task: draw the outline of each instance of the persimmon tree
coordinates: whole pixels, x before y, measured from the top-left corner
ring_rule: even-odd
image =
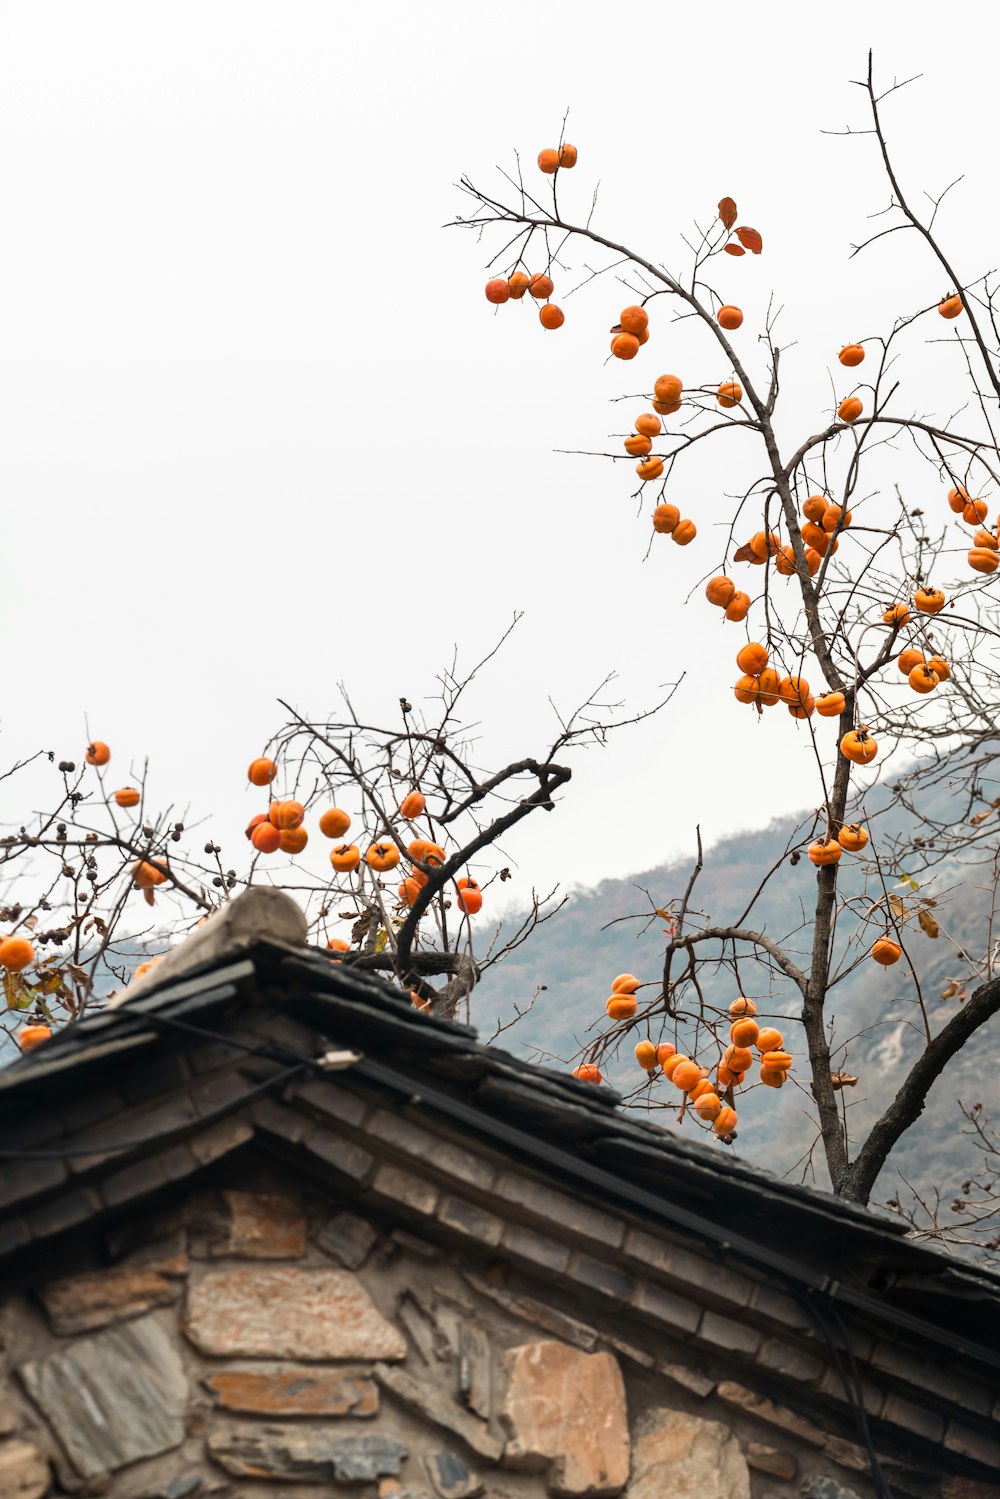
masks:
[[[715,615],[734,636],[733,742],[767,716],[779,776],[787,735],[805,742],[816,769],[816,805],[737,920],[721,922],[697,908],[701,852],[685,890],[652,899],[646,916],[665,925],[663,968],[656,977],[619,974],[606,1003],[608,1022],[575,1071],[599,1083],[604,1059],[632,1045],[646,1078],[633,1096],[734,1141],[741,1097],[749,1088],[798,1086],[814,1119],[834,1191],[865,1203],[893,1147],[920,1115],[929,1089],[964,1043],[1000,1009],[989,931],[969,963],[969,994],[944,1011],[923,993],[914,959],[918,943],[947,939],[944,917],[916,875],[946,860],[992,863],[997,851],[998,564],[1000,332],[996,277],[958,266],[939,231],[943,194],[922,214],[895,169],[883,115],[900,84],[878,91],[870,60],[862,90],[868,114],[847,149],[876,150],[890,199],[870,240],[909,234],[925,252],[928,291],[922,306],[893,306],[884,325],[860,336],[845,306],[843,346],[831,350],[831,404],[789,437],[785,370],[791,359],[775,304],[757,326],[741,311],[740,274],[747,259],[766,253],[765,239],[728,196],[682,240],[683,270],[622,242],[599,224],[596,195],[577,190],[586,155],[562,139],[527,170],[501,171],[495,191],[463,177],[460,187],[472,206],[454,221],[496,247],[485,292],[502,317],[534,305],[545,338],[566,324],[562,295],[573,291],[574,316],[593,322],[596,353],[626,366],[631,430],[593,450],[618,473],[625,464],[650,531],[646,555],[699,589],[693,606]],[[909,1020],[922,1045],[914,1065],[878,1090],[888,1101],[865,1137],[852,1140],[844,1092],[852,1086],[849,1042],[835,1026],[836,986],[861,964],[876,974],[897,964],[908,973]],[[769,883],[805,856],[816,867],[813,907],[796,931],[773,933],[758,916]],[[724,474],[737,449],[754,474],[720,526],[707,530],[682,500],[700,473]],[[683,321],[701,332],[694,368],[658,374],[655,350]],[[966,800],[945,825],[920,812],[930,787],[950,774],[961,780]],[[888,803],[908,813],[908,833],[884,836],[871,794],[892,765]],[[732,978],[733,1003],[716,1007],[705,997],[704,980],[722,970]],[[604,316],[612,321],[610,351],[600,335]]]
[[[522,920],[502,935],[489,921],[490,891],[510,878],[509,841],[525,818],[554,809],[572,775],[568,757],[645,714],[628,717],[609,698],[610,678],[573,713],[557,720],[549,743],[507,764],[483,766],[478,736],[464,718],[464,698],[499,646],[477,665],[462,672],[454,659],[423,702],[400,697],[388,722],[365,722],[342,687],[340,711],[316,719],[282,703],[286,722],[243,773],[257,808],[246,827],[216,841],[170,807],[156,811],[147,794],[147,766],[129,770],[125,785],[110,746],[95,738],[75,760],[44,751],[9,769],[4,780],[29,778],[47,808],[0,838],[0,920],[1,1026],[25,1048],[45,1042],[54,1027],[104,1003],[110,990],[134,980],[154,982],[156,962],[171,944],[249,885],[267,883],[284,889],[306,909],[313,940],[335,960],[398,982],[419,1008],[452,1017],[487,970],[529,938],[563,903],[556,891],[534,895]]]

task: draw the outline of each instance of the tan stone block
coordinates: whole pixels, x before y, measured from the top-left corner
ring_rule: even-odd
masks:
[[[624,1385],[617,1360],[609,1353],[587,1354],[552,1340],[516,1347],[503,1359],[509,1382],[500,1417],[510,1434],[504,1455],[504,1464],[518,1471],[546,1472],[550,1493],[563,1496],[618,1495],[628,1478],[630,1448]]]
[[[185,1333],[198,1350],[211,1355],[314,1360],[333,1359],[403,1359],[407,1353],[403,1335],[380,1314],[357,1276],[348,1270],[312,1270],[290,1267],[254,1266],[209,1270],[189,1286]]]
[[[527,1295],[518,1295],[471,1272],[463,1270],[463,1276],[472,1288],[524,1322],[536,1325],[565,1341],[592,1350],[597,1342],[597,1333],[593,1328]]]
[[[418,1380],[404,1370],[377,1364],[374,1372],[380,1383],[401,1401],[438,1426],[454,1434],[480,1456],[492,1462],[498,1461],[503,1451],[503,1443],[492,1434],[487,1423],[471,1414],[426,1380]]]
[[[306,1223],[302,1214],[291,1200],[279,1195],[226,1190],[223,1195],[230,1217],[227,1252],[247,1258],[281,1259],[302,1257],[306,1248]]]
[[[61,1335],[70,1335],[95,1329],[112,1322],[138,1316],[156,1307],[168,1304],[179,1294],[178,1289],[153,1270],[122,1267],[62,1279],[39,1288],[38,1293],[48,1314],[53,1331]]]
[[[0,1443],[0,1499],[41,1499],[49,1491],[49,1467],[45,1455],[31,1443],[19,1440]]]
[[[750,1442],[747,1449],[747,1461],[750,1467],[776,1477],[788,1480],[794,1479],[797,1472],[797,1464],[794,1456],[762,1443]]]
[[[738,1440],[727,1425],[666,1408],[655,1408],[646,1412],[636,1427],[632,1461],[632,1473],[624,1499],[662,1499],[668,1494],[674,1499],[750,1499],[750,1475]]]
[[[217,1398],[221,1408],[243,1414],[282,1416],[375,1416],[379,1403],[377,1387],[372,1379],[364,1375],[306,1366],[282,1366],[266,1369],[232,1369],[220,1370],[206,1377],[202,1382]]]
[[[734,1382],[724,1382],[717,1387],[717,1394],[726,1403],[734,1405],[748,1414],[791,1433],[818,1447],[823,1447],[828,1435],[800,1415]]]

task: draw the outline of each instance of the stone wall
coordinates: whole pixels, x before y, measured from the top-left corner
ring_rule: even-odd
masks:
[[[181,1499],[187,1495],[314,1496],[327,1492],[377,1499],[540,1499],[544,1496],[622,1496],[632,1499],[869,1499],[865,1452],[737,1381],[709,1377],[688,1360],[671,1361],[581,1296],[572,1315],[549,1283],[478,1251],[464,1252],[286,1177],[279,1190],[246,1190],[219,1183],[91,1237],[80,1234],[5,1296],[1,1326],[5,1372],[0,1394],[0,1499],[38,1499],[49,1493],[108,1494],[111,1499]],[[961,1481],[949,1487],[897,1466],[889,1475],[900,1493],[956,1499],[995,1499],[1000,1490]]]

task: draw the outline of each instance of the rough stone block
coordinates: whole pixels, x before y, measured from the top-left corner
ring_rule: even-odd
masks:
[[[512,1257],[528,1264],[533,1270],[546,1274],[563,1274],[569,1265],[570,1254],[567,1248],[551,1237],[538,1233],[519,1224],[509,1224],[504,1231],[502,1242],[503,1247]]]
[[[271,1098],[264,1097],[255,1103],[250,1112],[254,1125],[263,1132],[297,1145],[306,1140],[316,1129],[316,1122],[298,1109],[281,1103]]]
[[[643,1319],[650,1321],[678,1334],[692,1333],[696,1330],[701,1319],[701,1308],[684,1298],[649,1282],[640,1281],[632,1298],[632,1306],[642,1314]]]
[[[306,1149],[335,1168],[339,1172],[355,1181],[362,1183],[368,1179],[374,1166],[374,1160],[369,1152],[329,1129],[320,1126],[306,1142]]]
[[[814,1384],[822,1375],[826,1366],[821,1360],[777,1339],[769,1339],[757,1355],[757,1362],[760,1366],[783,1376],[800,1385]]]
[[[595,1348],[598,1336],[593,1328],[527,1295],[517,1294],[467,1271],[463,1271],[464,1278],[472,1288],[527,1324],[539,1327],[568,1343],[587,1350]]]
[[[758,1284],[753,1287],[752,1310],[770,1323],[778,1323],[791,1331],[814,1335],[816,1327],[806,1308],[798,1300],[768,1285]]]
[[[629,1302],[635,1287],[633,1277],[619,1267],[581,1253],[574,1253],[567,1272],[569,1278],[606,1297],[623,1302]]]
[[[381,1384],[403,1403],[434,1424],[458,1437],[477,1454],[492,1462],[499,1461],[504,1445],[490,1431],[487,1423],[470,1414],[433,1385],[416,1379],[404,1370],[379,1364],[375,1368],[375,1375]]]
[[[629,1478],[630,1445],[624,1385],[617,1360],[608,1353],[587,1354],[550,1340],[511,1349],[502,1362],[510,1378],[500,1417],[510,1436],[504,1451],[504,1466],[528,1472],[546,1471],[548,1488],[554,1495],[587,1496],[618,1495]]]
[[[666,1495],[697,1494],[698,1499],[750,1499],[750,1474],[738,1439],[725,1424],[665,1408],[653,1408],[641,1417],[636,1428],[631,1477],[627,1493],[628,1499],[665,1499]]]
[[[207,1446],[213,1458],[230,1473],[245,1478],[267,1478],[308,1483],[347,1483],[372,1482],[385,1474],[398,1474],[408,1451],[402,1443],[377,1434],[344,1436],[325,1428],[285,1427],[272,1426],[210,1433]]]
[[[909,1384],[928,1391],[978,1414],[989,1416],[993,1401],[993,1392],[988,1386],[933,1361],[919,1357],[904,1347],[893,1344],[879,1343],[875,1349],[871,1361],[874,1367],[897,1376]]]
[[[502,1220],[491,1213],[473,1204],[454,1197],[446,1197],[440,1204],[437,1214],[438,1221],[444,1226],[462,1235],[492,1247],[499,1245],[505,1224]]]
[[[178,1288],[153,1271],[123,1267],[69,1277],[40,1287],[38,1293],[44,1305],[54,1332],[64,1336],[93,1330],[109,1323],[135,1317],[172,1302],[179,1293]]]
[[[724,1382],[718,1385],[716,1393],[725,1403],[733,1405],[747,1414],[792,1434],[816,1447],[823,1447],[826,1437],[825,1433],[804,1417],[734,1382]]]
[[[69,1174],[66,1164],[57,1159],[40,1159],[5,1163],[0,1184],[0,1208],[38,1196],[47,1191],[53,1190],[67,1181]]]
[[[254,1084],[241,1074],[240,1070],[232,1069],[227,1071],[214,1074],[189,1089],[189,1095],[200,1115],[212,1115],[230,1108],[236,1108],[247,1093],[253,1090]]]
[[[761,1345],[762,1335],[755,1329],[730,1317],[706,1310],[702,1316],[697,1335],[699,1341],[713,1348],[732,1354],[741,1354],[750,1358],[756,1354]]]
[[[59,1233],[89,1219],[100,1210],[100,1200],[95,1191],[88,1188],[64,1193],[51,1201],[29,1210],[23,1215],[33,1238],[43,1238]]]
[[[214,1253],[257,1259],[288,1259],[302,1257],[306,1248],[306,1222],[298,1207],[289,1198],[276,1194],[226,1191],[221,1195],[228,1211],[227,1232],[222,1242],[215,1247]]]
[[[488,1421],[492,1411],[492,1371],[489,1339],[481,1328],[466,1323],[461,1326],[459,1338],[459,1391],[464,1404],[482,1419]]]
[[[830,1476],[817,1474],[807,1479],[800,1488],[801,1499],[863,1499],[857,1490],[848,1487]]]
[[[353,1127],[360,1127],[370,1110],[370,1105],[356,1094],[326,1079],[315,1078],[295,1084],[289,1090],[289,1096],[314,1108],[320,1113]]]
[[[49,1491],[49,1465],[44,1453],[30,1442],[19,1440],[0,1442],[0,1499],[42,1499]]]
[[[377,1414],[379,1402],[377,1386],[369,1376],[314,1367],[285,1365],[260,1369],[223,1369],[205,1377],[203,1383],[216,1398],[220,1408],[238,1413],[274,1417],[292,1416],[311,1417],[369,1417]]]
[[[936,1442],[940,1440],[944,1433],[945,1424],[943,1418],[926,1408],[893,1394],[888,1394],[885,1399],[881,1414],[882,1419],[906,1430],[908,1434],[923,1437],[930,1441]]]
[[[402,1152],[420,1160],[436,1170],[483,1192],[489,1192],[493,1187],[496,1171],[490,1163],[468,1149],[441,1135],[427,1130],[403,1116],[379,1109],[367,1123],[367,1132]]]
[[[626,1256],[636,1261],[646,1269],[660,1273],[686,1287],[693,1287],[715,1300],[742,1307],[749,1304],[755,1286],[749,1279],[719,1264],[707,1253],[701,1254],[654,1236],[643,1230],[631,1228],[625,1236],[624,1249]]]
[[[703,1400],[715,1390],[715,1383],[698,1372],[683,1365],[657,1361],[656,1372],[694,1394]]]
[[[376,1230],[364,1219],[346,1210],[333,1215],[317,1236],[316,1243],[324,1253],[336,1259],[348,1269],[358,1269],[363,1265],[377,1239]]]
[[[793,1455],[763,1443],[752,1441],[747,1446],[746,1456],[749,1467],[781,1479],[793,1480],[797,1472],[797,1462]]]
[[[624,1235],[624,1226],[620,1220],[593,1206],[553,1190],[550,1185],[508,1170],[501,1175],[494,1188],[497,1197],[558,1228],[560,1233],[582,1238],[610,1250],[621,1245]]]
[[[653,1356],[632,1344],[602,1331],[600,1338],[600,1344],[608,1350],[616,1353],[640,1367],[647,1369],[655,1369],[657,1361]]]
[[[253,1138],[254,1131],[249,1121],[241,1117],[233,1117],[221,1120],[193,1135],[187,1143],[187,1148],[196,1161],[196,1168],[207,1165],[239,1148]],[[179,1175],[189,1174],[189,1169],[179,1169],[174,1175],[167,1163],[166,1169],[174,1180]]]
[[[184,1417],[188,1391],[186,1376],[174,1338],[173,1316],[161,1312],[82,1338],[43,1359],[22,1364],[17,1372],[33,1400],[44,1410],[76,1471],[87,1479],[179,1446],[184,1438]]]
[[[187,1233],[182,1227],[175,1227],[164,1233],[162,1237],[153,1238],[139,1244],[125,1259],[124,1265],[131,1270],[143,1269],[168,1278],[187,1276],[190,1268],[190,1262],[187,1250]],[[114,1255],[115,1251],[110,1247],[115,1236],[108,1234],[109,1251]],[[148,1236],[150,1229],[147,1224],[145,1231]]]
[[[962,1423],[949,1420],[944,1439],[944,1445],[946,1449],[1000,1471],[1000,1433],[992,1434],[986,1431],[976,1430]]]
[[[385,1163],[379,1168],[370,1189],[397,1207],[424,1216],[432,1215],[438,1202],[440,1194],[437,1187],[415,1174],[412,1170]]]
[[[424,1455],[423,1463],[435,1493],[441,1499],[472,1499],[483,1492],[484,1485],[479,1475],[472,1471],[461,1457],[452,1452],[445,1450]]]
[[[237,1356],[315,1360],[363,1358],[402,1359],[406,1354],[406,1343],[399,1331],[385,1320],[356,1276],[351,1271],[250,1266],[209,1271],[190,1285],[185,1330],[190,1341],[204,1353],[215,1356]]]
[[[821,1393],[843,1404],[847,1399],[842,1381],[835,1367],[827,1367],[818,1387]],[[884,1391],[874,1385],[866,1375],[861,1374],[861,1389],[866,1411],[873,1416],[878,1415],[882,1408],[885,1397]]]

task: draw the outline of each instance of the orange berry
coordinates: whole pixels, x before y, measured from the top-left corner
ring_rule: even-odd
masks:
[[[250,783],[258,787],[262,787],[271,783],[276,777],[278,767],[273,760],[265,757],[261,757],[252,761],[248,769],[247,776]]]
[[[254,848],[260,853],[269,854],[275,852],[281,847],[283,833],[268,820],[263,820],[250,832],[250,840]]]
[[[648,326],[648,315],[643,307],[637,305],[628,307],[622,311],[619,321],[622,331],[640,337]]]
[[[351,818],[346,812],[336,807],[333,807],[324,812],[319,819],[319,828],[322,834],[329,838],[340,838],[345,834],[351,823]]]
[[[638,352],[640,345],[639,339],[633,334],[626,332],[620,332],[613,337],[610,346],[612,354],[619,359],[628,360],[633,359]]]
[[[0,942],[0,965],[11,972],[19,972],[26,968],[35,960],[35,949],[32,943],[25,938],[14,936],[9,936]]]
[[[280,832],[280,846],[282,851],[294,855],[302,852],[308,843],[308,831],[301,825],[294,828],[284,830]]]

